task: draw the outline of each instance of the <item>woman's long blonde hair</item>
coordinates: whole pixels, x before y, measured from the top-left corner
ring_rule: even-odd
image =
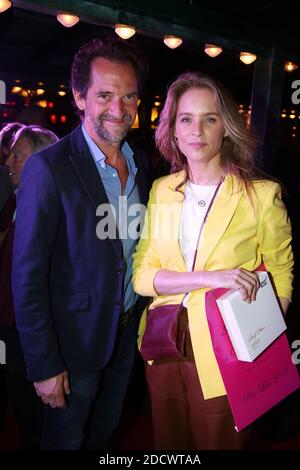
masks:
[[[256,135],[247,126],[244,118],[239,114],[237,104],[227,89],[221,84],[209,76],[198,72],[188,72],[180,75],[169,87],[165,103],[160,115],[159,125],[156,130],[155,139],[158,150],[171,165],[171,173],[185,170],[185,179],[177,188],[181,187],[185,183],[189,177],[189,171],[186,157],[183,155],[178,146],[175,137],[175,128],[176,118],[179,100],[186,91],[192,88],[201,89],[206,88],[212,91],[215,98],[217,110],[220,116],[228,135],[224,139],[221,151],[221,164],[225,173],[235,174],[238,179],[244,183],[248,192],[251,186],[251,181],[257,178],[261,178],[262,173],[257,170],[254,163],[258,142]]]

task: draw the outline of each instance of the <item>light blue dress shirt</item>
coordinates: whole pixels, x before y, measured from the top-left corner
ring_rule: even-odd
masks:
[[[128,228],[138,226],[136,215],[129,216],[129,210],[132,205],[140,203],[139,191],[135,179],[137,169],[133,157],[133,151],[126,141],[122,144],[121,149],[122,153],[125,157],[128,169],[128,177],[123,195],[122,193],[121,182],[117,170],[108,164],[106,164],[106,156],[95,143],[91,138],[82,124],[82,131],[98,170],[110,203],[114,207],[116,216],[116,222],[123,249],[124,264],[125,268],[124,291],[124,310],[126,311],[133,306],[137,299],[137,294],[135,294],[132,284],[132,256],[135,250],[138,236],[130,237],[128,233]],[[134,220],[135,224],[129,224]]]

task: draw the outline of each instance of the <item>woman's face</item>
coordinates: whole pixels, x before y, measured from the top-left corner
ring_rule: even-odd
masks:
[[[32,152],[30,144],[26,137],[21,137],[13,146],[10,151],[9,155],[5,163],[9,170],[10,174],[11,182],[14,187],[18,187],[22,170],[25,163],[28,158]]]
[[[191,88],[184,93],[179,99],[176,117],[175,128],[175,137],[177,137],[177,143],[180,150],[186,157],[189,165],[206,164],[210,162],[214,162],[219,165],[220,163],[220,154],[224,136],[226,135],[223,123],[221,117],[218,113],[214,96],[211,90],[207,88]]]

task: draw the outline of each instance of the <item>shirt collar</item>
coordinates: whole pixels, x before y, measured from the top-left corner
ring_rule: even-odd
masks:
[[[100,164],[102,168],[106,168],[106,162],[105,164],[106,157],[105,155],[89,135],[83,124],[82,124],[81,128],[85,139],[92,154],[94,160]],[[127,141],[124,141],[121,146],[121,150],[132,170],[136,170],[136,166],[134,162],[133,155],[134,153]]]

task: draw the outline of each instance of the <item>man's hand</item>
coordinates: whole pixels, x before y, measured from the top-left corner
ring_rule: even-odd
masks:
[[[45,404],[49,404],[53,408],[59,407],[60,408],[65,408],[66,406],[65,395],[70,395],[70,390],[68,376],[67,371],[65,371],[60,374],[56,376],[49,379],[38,382],[34,382],[34,386],[37,394],[42,400]]]

